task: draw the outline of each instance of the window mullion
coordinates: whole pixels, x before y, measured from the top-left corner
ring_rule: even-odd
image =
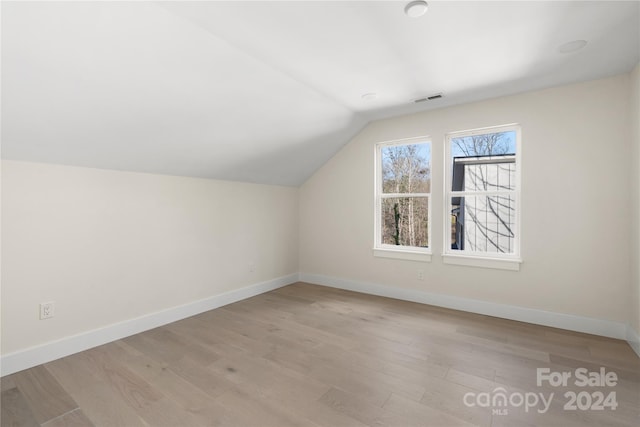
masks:
[[[430,193],[385,193],[380,195],[381,199],[390,198],[404,198],[423,197],[430,197]]]
[[[468,197],[477,196],[517,196],[518,192],[517,190],[491,190],[489,191],[451,191],[447,193],[452,197],[461,197],[470,196]]]

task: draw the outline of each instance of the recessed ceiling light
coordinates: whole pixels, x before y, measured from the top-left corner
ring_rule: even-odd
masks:
[[[564,54],[569,53],[575,52],[583,48],[587,45],[587,41],[585,40],[575,40],[563,44],[558,47],[557,51]]]
[[[406,15],[412,18],[417,18],[423,15],[427,12],[428,6],[427,2],[423,0],[417,0],[409,3],[405,6],[404,10]]]
[[[378,94],[376,93],[366,93],[361,96],[362,99],[366,101],[372,101],[378,98]]]

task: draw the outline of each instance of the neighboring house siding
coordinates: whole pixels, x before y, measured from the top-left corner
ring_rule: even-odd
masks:
[[[455,225],[455,244],[457,249],[483,252],[512,253],[514,248],[515,199],[508,195],[481,195],[454,198],[453,212]],[[470,158],[454,158],[454,191],[462,191],[469,192],[478,191],[483,192],[488,191],[511,190],[515,189],[515,156],[492,156],[486,157],[481,156]]]

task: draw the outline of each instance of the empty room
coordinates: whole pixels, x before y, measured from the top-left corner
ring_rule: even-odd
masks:
[[[198,427],[640,426],[640,1],[140,1],[1,1],[1,47],[1,305],[1,426]]]

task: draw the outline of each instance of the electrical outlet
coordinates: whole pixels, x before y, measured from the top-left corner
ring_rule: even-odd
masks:
[[[41,320],[50,318],[54,317],[54,302],[48,302],[44,303],[40,303],[40,318]]]
[[[250,263],[248,266],[248,271],[250,272],[254,272],[255,270],[255,265],[254,263]]]
[[[424,271],[420,270],[418,270],[417,275],[417,279],[420,281],[424,280]]]

